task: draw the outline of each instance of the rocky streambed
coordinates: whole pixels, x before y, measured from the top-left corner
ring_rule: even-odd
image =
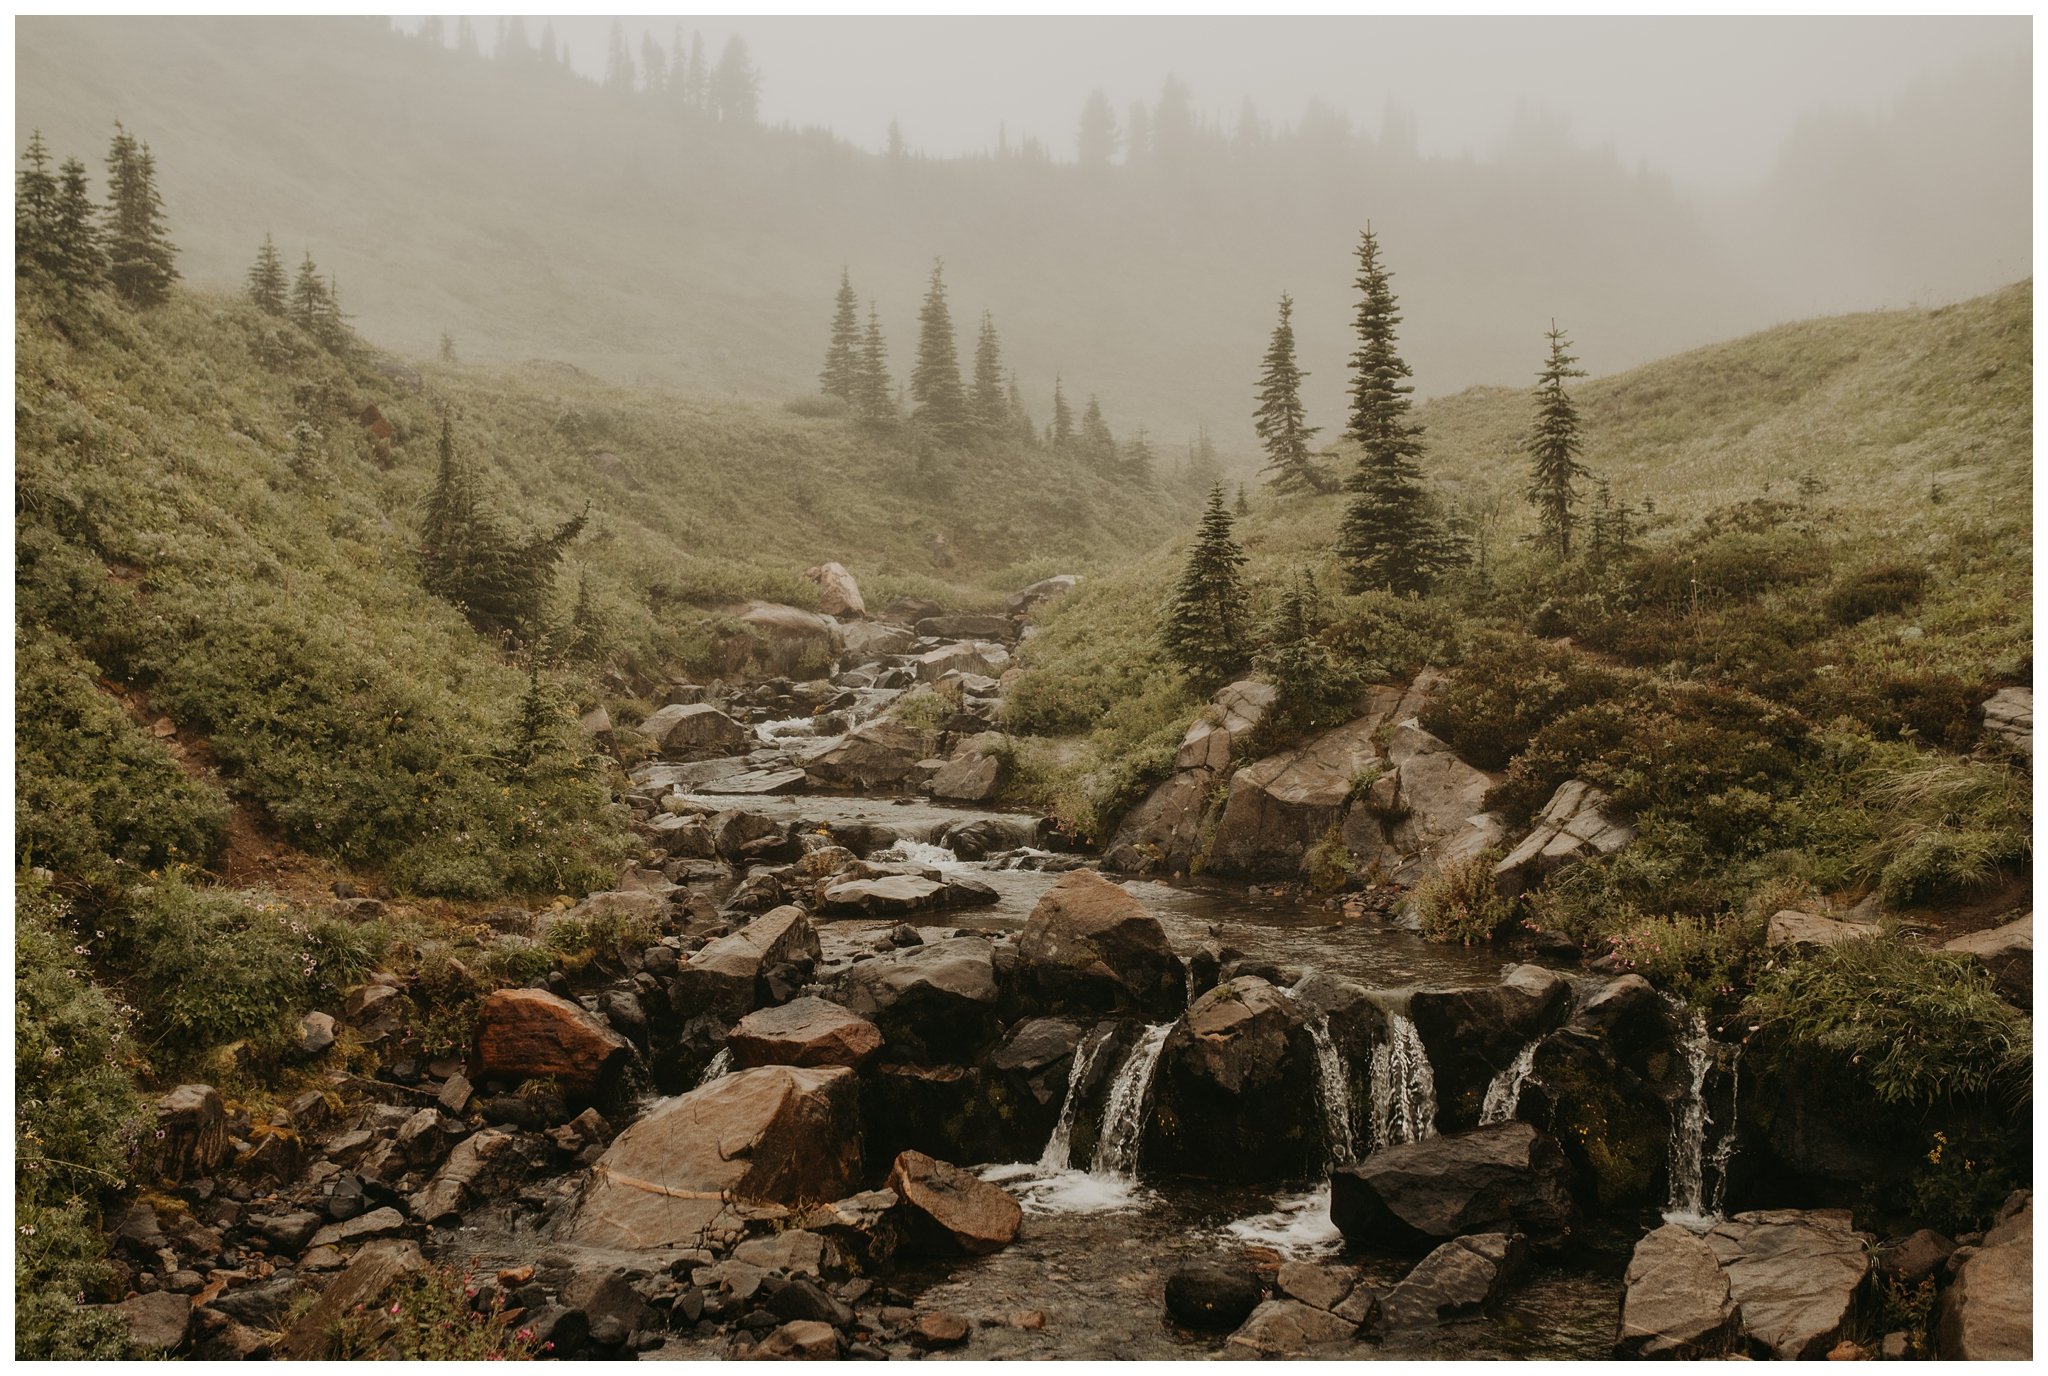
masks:
[[[755,615],[774,634],[821,638],[839,663],[832,679],[685,690],[640,727],[657,752],[625,796],[650,849],[616,886],[563,913],[506,917],[535,940],[554,922],[625,934],[585,964],[485,998],[466,1059],[423,1063],[407,1030],[432,992],[374,980],[307,1036],[343,1030],[379,1067],[303,1098],[267,1125],[230,1121],[211,1089],[184,1086],[161,1109],[177,1207],[133,1206],[114,1234],[140,1293],[122,1307],[157,1347],[209,1357],[327,1355],[345,1323],[358,1350],[389,1341],[382,1297],[434,1260],[463,1268],[472,1310],[507,1315],[520,1340],[557,1357],[1383,1357],[1816,1356],[1893,1341],[1877,1328],[1879,1278],[1944,1280],[1937,1333],[1956,1356],[2009,1349],[2030,1293],[2031,1200],[2017,1196],[1987,1237],[1877,1239],[1789,1190],[1742,1116],[1753,1086],[1736,1044],[1632,975],[1596,975],[1557,950],[1433,946],[1385,919],[1238,883],[1106,877],[1033,815],[990,809],[1004,757],[991,736],[1017,617],[843,623],[783,608]],[[1394,867],[1468,842],[1446,819],[1476,794],[1389,693],[1374,708],[1398,755],[1389,788],[1419,804],[1377,835]],[[1228,834],[1254,850],[1302,820],[1329,765],[1312,751],[1253,780],[1274,806],[1246,802]],[[1528,853],[1562,864],[1586,848],[1625,843],[1575,794]],[[1169,875],[1185,821],[1171,806],[1126,829],[1124,857]],[[1181,774],[1214,769],[1211,738],[1259,707],[1238,702],[1191,731]]]

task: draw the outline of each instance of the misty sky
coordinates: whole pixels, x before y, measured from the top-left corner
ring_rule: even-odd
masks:
[[[1520,18],[1092,19],[698,17],[625,19],[629,34],[650,29],[666,42],[677,22],[704,32],[713,53],[734,30],[743,34],[765,76],[762,113],[766,122],[825,126],[858,145],[878,149],[893,117],[912,148],[942,156],[991,148],[998,125],[1043,139],[1057,158],[1071,158],[1077,113],[1091,88],[1102,87],[1121,112],[1133,99],[1154,97],[1168,71],[1188,82],[1203,113],[1232,128],[1247,96],[1270,123],[1294,121],[1312,96],[1350,116],[1356,127],[1377,132],[1390,100],[1412,112],[1423,153],[1490,153],[1532,103],[1562,116],[1581,145],[1611,144],[1629,166],[1641,161],[1696,189],[1728,189],[1760,180],[1800,115],[1828,107],[1878,114],[1918,78],[1945,74],[1970,61],[2029,53],[2030,18],[1787,18],[1741,19]],[[611,20],[556,17],[552,21],[582,72],[601,73]],[[494,25],[477,24],[487,46]]]

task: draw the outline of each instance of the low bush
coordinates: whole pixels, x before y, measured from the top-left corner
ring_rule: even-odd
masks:
[[[1829,592],[1823,602],[1825,615],[1837,625],[1850,626],[1877,615],[1898,612],[1918,602],[1925,592],[1929,581],[1928,570],[1920,564],[1898,561],[1891,561],[1870,567],[1841,580]]]
[[[1465,860],[1436,867],[1416,887],[1413,896],[1424,937],[1432,941],[1470,945],[1492,941],[1513,918],[1513,903],[1497,895],[1492,871],[1501,857],[1498,851],[1489,850]]]
[[[475,1278],[450,1265],[432,1265],[405,1278],[372,1304],[361,1304],[340,1320],[334,1338],[334,1355],[341,1359],[374,1359],[402,1361],[479,1361],[532,1360],[553,1345],[538,1340],[530,1328],[520,1326],[501,1289],[484,1308],[477,1308]]]
[[[1836,1064],[1849,1066],[1883,1104],[1929,1106],[1955,1098],[1993,1094],[2017,1103],[2031,1099],[2031,1021],[1998,996],[1989,972],[1969,957],[1931,951],[1891,936],[1842,943],[1790,961],[1760,978],[1745,1005],[1745,1014],[1779,1049],[1820,1054]]]
[[[1495,632],[1484,639],[1449,678],[1422,714],[1423,725],[1481,768],[1500,769],[1525,749],[1542,728],[1571,711],[1618,695],[1625,683],[1621,675],[1569,649],[1521,635]]]

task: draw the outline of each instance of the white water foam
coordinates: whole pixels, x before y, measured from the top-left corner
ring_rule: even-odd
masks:
[[[1317,1100],[1322,1112],[1327,1164],[1334,1167],[1357,1159],[1358,1153],[1353,1121],[1354,1113],[1345,1063],[1330,1031],[1326,1018],[1318,1018],[1309,1024],[1317,1071]]]
[[[1514,1120],[1523,1088],[1532,1073],[1538,1042],[1533,1040],[1523,1047],[1512,1063],[1490,1081],[1482,1105],[1479,1121],[1482,1126],[1505,1123]]]
[[[1165,1040],[1173,1023],[1149,1026],[1117,1069],[1110,1087],[1094,1156],[1088,1170],[1071,1164],[1072,1137],[1093,1066],[1115,1037],[1108,1029],[1077,1050],[1060,1116],[1038,1162],[994,1165],[981,1169],[980,1178],[1006,1186],[1029,1213],[1114,1213],[1141,1208],[1151,1197],[1134,1176],[1151,1084]]]
[[[1224,1232],[1237,1239],[1271,1247],[1286,1255],[1300,1256],[1335,1252],[1343,1246],[1343,1238],[1332,1220],[1329,1189],[1325,1187],[1313,1192],[1276,1199],[1270,1212],[1234,1221],[1224,1226]]]
[[[1416,1026],[1404,1013],[1387,1012],[1388,1038],[1373,1049],[1372,1063],[1373,1146],[1377,1151],[1436,1135],[1436,1106],[1433,1070]]]
[[[697,1084],[698,1088],[708,1085],[733,1071],[734,1059],[730,1048],[721,1048],[707,1065]]]

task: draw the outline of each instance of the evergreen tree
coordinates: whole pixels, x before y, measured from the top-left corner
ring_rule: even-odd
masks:
[[[1241,481],[1238,486],[1235,508],[1236,515],[1240,517],[1249,516],[1251,510],[1244,485]]]
[[[538,655],[529,659],[529,681],[518,705],[510,734],[509,783],[515,784],[540,782],[552,757],[558,753],[560,716],[555,700],[542,679]]]
[[[851,403],[855,400],[859,381],[861,336],[857,310],[857,297],[852,288],[847,271],[842,268],[842,280],[836,297],[835,312],[824,367],[820,376],[820,387],[824,394],[839,397]]]
[[[162,204],[155,185],[153,156],[148,146],[137,142],[118,121],[107,159],[109,202],[105,210],[105,239],[111,283],[126,298],[139,306],[153,306],[164,300],[178,275],[174,264],[175,250],[165,231]]]
[[[316,339],[320,338],[328,310],[328,290],[308,250],[295,276],[290,296],[289,314],[294,323]]]
[[[456,28],[456,48],[460,55],[470,57],[480,56],[479,45],[473,21],[467,16],[458,16]]]
[[[1190,443],[1187,466],[1187,485],[1197,491],[1205,491],[1222,480],[1220,461],[1206,424],[1198,425],[1197,439]]]
[[[659,97],[666,91],[669,77],[665,52],[650,33],[643,33],[641,44],[641,89],[651,97]]]
[[[265,239],[247,276],[247,289],[250,300],[268,315],[281,316],[287,314],[289,281],[270,234],[266,233]]]
[[[93,289],[106,284],[107,262],[97,221],[97,213],[90,197],[86,166],[75,157],[65,160],[60,169],[56,209],[56,234],[62,257],[59,275],[68,287],[78,290]]]
[[[862,420],[878,423],[895,419],[897,410],[887,366],[886,348],[875,305],[870,301],[867,327],[860,355],[856,391],[853,399],[856,412]]]
[[[57,225],[59,183],[49,169],[47,149],[38,130],[32,132],[25,154],[26,167],[17,175],[16,230],[17,277],[53,283],[62,280],[64,252]]]
[[[1103,168],[1109,166],[1117,151],[1118,133],[1114,112],[1104,93],[1099,88],[1090,92],[1083,109],[1077,134],[1077,155],[1079,165],[1085,168]]]
[[[1565,379],[1585,376],[1585,372],[1572,366],[1577,360],[1567,352],[1570,342],[1553,322],[1547,335],[1549,354],[1534,392],[1537,403],[1536,425],[1523,445],[1531,459],[1530,480],[1524,496],[1537,510],[1539,525],[1536,541],[1551,548],[1561,562],[1569,559],[1575,507],[1580,499],[1574,482],[1592,475],[1578,457],[1582,449],[1579,414],[1565,387]]]
[[[313,334],[331,352],[340,355],[348,353],[354,345],[354,335],[348,324],[349,317],[342,312],[339,300],[338,279],[330,274],[315,317]]]
[[[515,65],[528,65],[533,61],[535,54],[527,33],[523,16],[513,15],[507,20],[495,57],[500,61]]]
[[[709,83],[704,41],[701,31],[693,31],[689,61],[684,83],[686,102],[689,108],[701,113],[707,110],[709,105]]]
[[[1233,520],[1227,509],[1221,484],[1212,488],[1189,559],[1168,606],[1161,631],[1161,641],[1168,658],[1180,666],[1199,684],[1221,683],[1246,662],[1247,596],[1240,571],[1247,558],[1233,536]]]
[[[1595,567],[1602,568],[1632,552],[1635,529],[1630,506],[1613,501],[1608,479],[1603,475],[1594,477],[1595,497],[1589,527],[1589,555]]]
[[[714,108],[719,122],[752,126],[758,119],[759,74],[751,63],[745,41],[736,33],[727,41],[711,79]]]
[[[1156,455],[1145,429],[1141,426],[1122,447],[1118,471],[1128,480],[1139,485],[1149,485],[1153,479],[1156,462]]]
[[[606,64],[602,88],[615,96],[623,96],[631,93],[635,83],[635,69],[630,47],[621,21],[615,19],[609,31]]]
[[[998,337],[990,314],[984,311],[976,349],[972,409],[975,424],[983,434],[992,437],[1003,434],[1008,422],[1008,400],[1004,389]]]
[[[544,22],[539,47],[539,59],[544,70],[552,71],[561,64],[561,53],[557,37],[550,21]]]
[[[1016,375],[1013,370],[1009,376],[1006,398],[1007,411],[1016,437],[1027,446],[1034,446],[1038,441],[1038,432],[1025,408]]]
[[[1050,443],[1055,454],[1070,455],[1075,449],[1075,435],[1073,415],[1064,395],[1061,379],[1056,376],[1053,404],[1053,416],[1050,426]]]
[[[1104,418],[1097,398],[1091,393],[1081,421],[1079,442],[1082,459],[1095,471],[1107,475],[1116,471],[1117,465],[1116,441]]]
[[[1310,459],[1308,442],[1320,429],[1306,425],[1299,387],[1306,374],[1296,365],[1294,332],[1291,325],[1292,297],[1284,293],[1279,303],[1279,315],[1264,361],[1254,425],[1268,455],[1269,486],[1282,493],[1319,493],[1331,490],[1325,474]]]
[[[1428,506],[1419,466],[1421,428],[1407,421],[1411,406],[1410,370],[1396,351],[1397,299],[1390,290],[1390,276],[1380,261],[1377,239],[1368,225],[1360,240],[1357,285],[1361,295],[1355,320],[1360,342],[1351,359],[1354,375],[1347,437],[1360,447],[1358,465],[1344,486],[1353,495],[1340,528],[1337,550],[1353,591],[1385,589],[1405,595],[1426,592],[1439,574],[1457,562],[1458,545]]]
[[[1277,690],[1272,723],[1284,735],[1338,724],[1351,716],[1361,684],[1358,675],[1344,666],[1322,640],[1324,621],[1321,596],[1311,573],[1298,569],[1288,591],[1284,594],[1257,661],[1259,668]]]
[[[941,263],[935,261],[928,291],[919,315],[920,330],[917,357],[909,384],[915,407],[912,418],[940,444],[956,446],[968,439],[970,423],[958,362],[955,337],[946,300]]]

